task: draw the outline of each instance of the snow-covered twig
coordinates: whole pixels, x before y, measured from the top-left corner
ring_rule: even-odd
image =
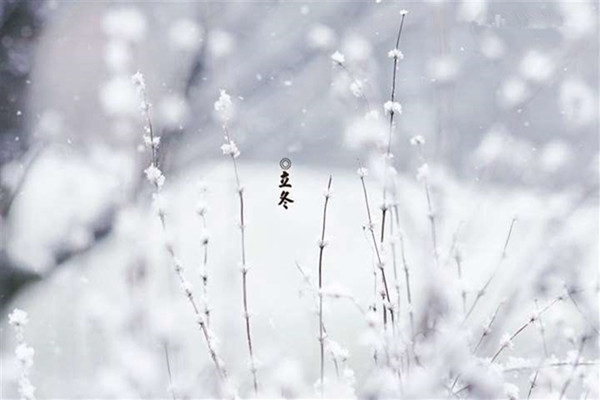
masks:
[[[215,102],[214,107],[222,122],[222,127],[225,138],[225,143],[220,147],[224,155],[231,158],[236,182],[239,201],[239,222],[241,245],[241,263],[242,285],[243,308],[246,336],[250,359],[250,368],[252,376],[254,391],[257,395],[259,390],[257,369],[258,365],[255,358],[251,331],[249,307],[248,306],[248,292],[247,275],[250,268],[246,259],[245,215],[244,188],[241,184],[236,158],[241,155],[230,133],[228,123],[233,111],[233,105],[230,97],[225,90],[221,90],[219,99]]]
[[[368,222],[368,230],[372,239],[373,248],[374,248],[377,259],[377,266],[381,273],[382,280],[385,298],[383,310],[384,316],[384,325],[387,320],[386,316],[386,312],[389,312],[391,319],[393,329],[395,329],[395,319],[392,307],[391,306],[391,299],[384,266],[384,261],[381,255],[379,246],[375,234],[375,227],[372,219],[365,179],[367,172],[367,170],[361,166],[359,160],[359,165],[358,174],[360,178],[362,186],[365,203]]]
[[[401,235],[396,235],[396,231],[399,230],[399,217],[397,213],[397,206],[393,205],[391,210],[392,216],[390,219],[390,229],[391,241],[390,245],[392,253],[392,260],[394,283],[396,297],[395,316],[397,321],[400,321],[401,297],[401,287],[399,275],[398,271],[397,254],[397,240]]]
[[[160,139],[154,135],[149,112],[150,106],[147,100],[146,87],[145,81],[143,75],[138,71],[131,79],[138,90],[142,99],[141,110],[146,122],[145,130],[148,135],[144,135],[144,141],[147,147],[151,148],[151,165],[144,171],[149,182],[153,185],[155,190],[154,199],[158,215],[164,235],[168,238],[168,231],[166,221],[166,212],[160,197],[162,187],[165,181],[165,177],[158,167],[158,146]],[[192,292],[192,286],[185,277],[183,267],[176,255],[173,247],[171,243],[166,243],[166,249],[170,257],[175,272],[179,280],[182,289],[194,312],[197,322],[204,337],[212,360],[222,383],[225,384],[227,390],[231,389],[229,379],[224,365],[217,353],[214,335],[209,329],[203,316],[200,311]]]
[[[504,304],[503,300],[497,307],[494,312],[492,316],[489,320],[487,324],[484,328],[481,335],[472,352],[473,355],[476,355],[478,351],[480,346],[483,342],[486,337],[492,332],[492,327],[498,315],[500,309]],[[461,376],[459,373],[454,380],[452,384],[449,389],[450,393],[452,393],[452,391],[458,382]]]
[[[436,217],[434,212],[430,187],[429,178],[429,166],[424,155],[423,146],[425,142],[424,138],[421,136],[416,136],[411,139],[411,144],[416,145],[418,149],[418,153],[422,163],[418,171],[417,178],[422,181],[426,197],[428,212],[428,217],[430,225],[434,260],[437,268],[439,265],[439,253],[437,239]]]
[[[597,335],[600,334],[600,332],[598,328],[591,322],[591,320],[581,308],[578,303],[574,295],[578,292],[577,291],[572,289],[566,288],[566,291],[571,302],[582,317],[583,319]]]
[[[414,338],[415,334],[414,327],[414,314],[412,300],[412,296],[410,279],[410,275],[409,264],[407,260],[405,247],[404,236],[400,231],[399,233],[400,251],[402,263],[404,272],[406,289],[406,295],[408,306],[408,310],[409,318],[411,333],[411,338]],[[395,214],[398,215],[398,209],[395,205]]]
[[[473,350],[473,354],[477,354],[478,351],[485,338],[492,332],[492,327],[496,319],[501,308],[505,303],[504,301],[501,301],[499,305],[496,308],[490,319],[486,326],[485,326],[479,339]]]
[[[167,369],[169,384],[169,392],[171,393],[173,400],[176,400],[176,396],[175,389],[173,382],[171,367],[169,354],[168,347],[167,343],[165,341],[164,346],[165,360]]]
[[[321,397],[323,397],[324,391],[324,343],[325,337],[323,317],[323,255],[326,244],[325,236],[326,228],[326,221],[328,204],[331,197],[331,190],[332,176],[330,176],[328,182],[327,188],[324,194],[325,199],[323,211],[321,237],[318,243],[319,250],[318,269],[319,306],[319,332],[320,354],[320,389]]]
[[[460,222],[453,236],[451,247],[449,253],[449,259],[453,259],[455,261],[457,269],[457,275],[460,286],[461,294],[460,292],[462,302],[463,314],[466,314],[466,300],[467,292],[463,283],[462,259],[462,255],[459,249],[458,243],[461,231],[464,221],[460,221]],[[450,262],[450,260],[447,261]]]
[[[545,328],[541,316],[539,316],[537,321],[543,348],[544,356],[541,360],[539,364],[531,381],[530,387],[528,391],[528,399],[530,398],[536,385],[537,380],[539,373],[541,367],[544,362],[549,356],[546,339]],[[535,308],[537,313],[539,313],[538,300],[534,299]],[[552,385],[549,381],[549,388],[552,392]]]
[[[387,200],[388,170],[391,166],[392,153],[391,153],[393,133],[395,125],[394,120],[396,113],[401,114],[401,105],[396,102],[396,86],[398,63],[401,53],[398,49],[399,46],[405,18],[407,12],[403,10],[401,13],[401,19],[395,44],[394,51],[390,53],[393,59],[393,67],[391,87],[390,100],[384,104],[384,109],[389,115],[389,126],[387,147],[384,160],[384,171],[382,209],[380,241],[382,249],[383,248],[385,237],[385,225],[388,208]],[[386,294],[387,302],[391,304],[390,300],[389,291],[386,286]],[[384,311],[385,314],[385,306]]]
[[[348,357],[348,352],[344,348],[343,352],[341,346],[329,338],[326,327],[325,323],[323,321],[323,330],[324,334],[327,339],[328,344],[327,348],[336,372],[338,379],[342,378],[341,377],[340,372],[340,363],[345,363]],[[316,288],[308,275],[297,261],[295,264],[302,277],[305,284],[309,291],[313,292],[314,298],[318,303],[321,296],[317,287]],[[346,355],[340,358],[340,354],[344,354]],[[327,294],[322,295],[326,296]]]
[[[578,366],[582,355],[583,349],[586,343],[589,338],[587,335],[583,335],[580,341],[580,343],[576,358],[573,364],[570,374],[568,378],[565,382],[562,388],[559,396],[559,400],[563,398],[568,388],[572,381],[574,375]]]
[[[500,258],[494,270],[481,289],[477,293],[476,297],[468,311],[465,316],[463,323],[467,320],[474,310],[478,303],[481,298],[485,295],[486,291],[494,278],[499,271],[506,257],[506,251],[512,235],[514,225],[516,221],[514,217],[511,221],[508,233],[506,238],[504,244]]]
[[[200,239],[203,250],[203,255],[202,266],[200,272],[200,276],[202,281],[203,291],[203,299],[204,313],[207,325],[210,327],[210,310],[209,301],[208,278],[208,249],[210,238],[206,216],[208,209],[205,199],[206,187],[201,188],[203,198],[200,201],[197,208],[197,212],[201,219],[203,231]]]
[[[360,98],[364,101],[367,113],[371,111],[370,103],[364,92],[362,83],[360,81],[346,63],[345,58],[340,52],[337,51],[331,55],[331,57],[333,64],[341,68],[348,76],[352,82],[350,86],[350,89],[353,95]]]
[[[497,350],[492,357],[490,361],[492,363],[497,359],[504,349],[512,345],[513,340],[529,326],[535,322],[539,317],[554,305],[560,301],[561,301],[565,298],[563,296],[559,296],[534,315],[529,318],[527,322],[526,322],[516,330],[513,334],[502,339],[500,346]]]
[[[29,378],[29,372],[33,364],[33,357],[35,352],[33,348],[27,345],[24,336],[24,327],[29,321],[27,313],[25,311],[16,308],[9,316],[9,324],[14,328],[17,341],[17,346],[15,350],[15,355],[20,365],[20,374],[18,382],[18,391],[22,400],[35,400],[35,392],[36,388],[32,384]]]

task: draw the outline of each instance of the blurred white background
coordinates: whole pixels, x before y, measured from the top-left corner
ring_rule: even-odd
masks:
[[[538,328],[528,329],[501,362],[509,369],[512,355],[535,365],[550,358],[573,360],[578,336],[591,330],[593,337],[582,353],[593,365],[598,359],[598,4],[594,2],[490,1],[379,2],[136,2],[6,1],[1,3],[0,116],[1,219],[0,276],[2,396],[16,397],[19,366],[14,357],[15,339],[6,317],[15,306],[30,313],[24,336],[36,353],[30,376],[39,398],[122,397],[171,398],[164,349],[168,350],[173,390],[179,398],[219,396],[214,369],[163,245],[165,238],[152,207],[152,189],[142,175],[150,160],[143,146],[144,123],[131,77],[138,69],[145,74],[155,133],[161,136],[160,165],[166,177],[164,193],[172,243],[195,290],[201,290],[203,224],[195,209],[205,196],[210,237],[208,271],[212,324],[225,363],[242,397],[252,394],[242,316],[237,196],[230,161],[222,155],[223,134],[213,106],[222,88],[232,95],[235,111],[230,126],[241,154],[237,161],[246,195],[249,296],[263,396],[315,396],[314,382],[319,378],[318,323],[313,300],[294,264],[316,272],[323,197],[329,175],[333,176],[325,265],[325,286],[345,287],[366,308],[373,299],[373,252],[363,227],[367,223],[356,159],[367,165],[371,207],[379,220],[388,123],[383,107],[390,94],[393,50],[402,9],[408,10],[399,48],[404,55],[398,67],[397,99],[402,105],[392,141],[399,223],[411,269],[415,315],[427,314],[432,287],[459,304],[461,290],[468,290],[470,303],[497,265],[512,218],[518,219],[501,269],[467,325],[458,330],[472,344],[500,300],[508,296],[510,307],[478,356],[491,357],[503,333],[512,333],[535,310],[535,298],[542,308],[566,288],[579,297],[561,302],[545,315],[548,349],[542,350]],[[333,386],[328,396],[398,396],[375,371],[365,321],[348,300],[330,300],[325,307],[328,335],[350,351],[348,366],[356,376],[356,384]],[[569,385],[565,396],[597,398],[597,366],[544,369],[538,394],[558,396],[572,369],[578,381]],[[415,134],[425,138],[442,271],[430,276],[433,263],[426,196],[416,176],[422,161],[409,141]],[[430,381],[443,379],[435,365],[414,373],[403,393],[413,397],[444,397],[450,392]],[[281,157],[291,158],[292,203],[287,211],[278,206]],[[520,389],[519,398],[528,398],[530,370],[504,376]],[[432,338],[429,357],[466,366]],[[464,279],[457,281],[454,239],[460,225],[459,243]],[[331,61],[335,50],[345,54],[345,69]],[[494,389],[471,396],[505,396]],[[358,83],[365,98],[353,94]],[[399,314],[406,319],[407,303]]]

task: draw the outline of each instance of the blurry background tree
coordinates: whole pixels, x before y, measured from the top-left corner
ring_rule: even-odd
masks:
[[[26,177],[29,161],[24,157],[31,144],[23,113],[26,107],[26,101],[35,41],[41,30],[43,15],[43,2],[7,0],[0,3],[0,148],[0,309],[21,285],[34,278],[35,274],[30,273],[18,267],[8,255],[6,249],[7,233],[7,221],[12,206]],[[15,171],[14,175],[18,175],[15,180],[8,182],[4,179],[7,175],[2,171],[6,166],[21,158],[19,171]]]

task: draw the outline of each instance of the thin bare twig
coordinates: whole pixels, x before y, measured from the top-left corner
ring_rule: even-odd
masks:
[[[212,333],[209,331],[204,318],[201,314],[187,280],[184,275],[183,268],[179,260],[176,256],[173,246],[167,242],[166,249],[170,256],[176,274],[187,298],[194,312],[197,322],[204,337],[212,360],[222,383],[229,387],[230,384],[226,369],[217,353]],[[137,86],[142,98],[142,113],[146,122],[145,129],[150,138],[149,144],[151,149],[151,162],[150,169],[154,168],[158,168],[158,138],[155,138],[150,116],[149,112],[150,106],[147,100],[146,87],[142,75],[138,72],[133,79],[135,85]],[[156,176],[151,180],[155,189],[154,196],[158,206],[158,215],[164,235],[168,237],[168,231],[166,221],[166,213],[160,204],[161,184]],[[159,176],[162,177],[162,173],[158,171]]]
[[[375,234],[375,227],[372,219],[368,196],[368,192],[366,187],[364,170],[359,159],[359,174],[362,186],[368,221],[368,230],[370,234],[377,259],[377,266],[381,273],[385,297],[388,305],[384,304],[383,310],[384,316],[384,324],[387,320],[385,316],[387,311],[389,310],[393,329],[395,329],[395,319],[391,304],[391,299],[387,280],[385,272],[384,263]],[[381,247],[383,247],[383,243],[380,243]]]
[[[173,383],[171,368],[168,349],[167,343],[165,341],[164,346],[165,359],[167,368],[169,383],[169,387],[173,400],[175,400],[176,399],[175,390]]]
[[[250,314],[248,310],[248,293],[247,276],[249,269],[246,261],[245,218],[244,189],[241,183],[235,154],[231,153],[230,155],[232,162],[236,182],[239,201],[239,220],[241,247],[241,261],[243,308],[245,323],[246,336],[250,359],[250,368],[252,376],[254,392],[258,394],[259,385],[258,387],[257,365],[255,360],[252,337],[251,333]],[[233,141],[227,123],[223,123],[223,129],[226,141],[231,144]]]
[[[208,285],[208,250],[209,240],[208,236],[204,236],[201,238],[202,242],[203,251],[202,270],[200,271],[200,275],[202,282],[203,292],[203,296],[204,314],[206,319],[206,323],[209,328],[210,326],[210,309],[208,301],[209,292]],[[205,207],[197,211],[200,215],[202,222],[202,226],[204,230],[204,234],[207,235],[207,230],[208,226],[206,216],[207,209]]]
[[[309,276],[303,269],[297,261],[295,264],[300,273],[301,274],[306,285],[315,295],[318,300],[320,296],[318,288],[315,288]],[[330,355],[335,369],[339,381],[340,376],[339,367],[339,363],[334,352],[330,351]],[[323,322],[323,331],[325,336],[328,336],[326,327]]]
[[[599,330],[598,329],[591,321],[591,320],[581,308],[573,295],[575,293],[574,291],[567,288],[567,293],[569,298],[578,312],[579,312],[583,319],[592,329],[596,334],[600,334]]]
[[[490,362],[493,363],[505,348],[508,346],[508,342],[512,342],[515,338],[529,326],[533,323],[544,313],[551,307],[559,301],[563,300],[563,296],[559,296],[547,305],[541,310],[538,312],[536,317],[530,317],[528,321],[526,322],[513,333],[509,338],[507,343],[502,343],[500,347],[494,354]]]
[[[578,351],[574,364],[568,379],[565,382],[562,388],[560,393],[559,400],[561,400],[564,396],[572,380],[580,361],[585,344],[589,337],[585,334],[581,339],[580,345]]]
[[[323,295],[322,291],[323,277],[323,257],[324,249],[326,244],[325,239],[327,210],[328,204],[331,197],[331,190],[332,176],[329,176],[328,185],[325,194],[325,198],[323,210],[321,237],[319,244],[318,276],[319,300],[319,332],[320,354],[320,393],[322,398],[324,394],[324,342],[325,336],[323,318]]]
[[[389,166],[391,162],[391,154],[392,140],[394,128],[394,122],[395,112],[394,107],[391,107],[390,111],[388,139],[387,148],[385,156],[383,191],[383,199],[381,225],[380,241],[382,249],[385,239],[385,228],[386,216],[388,208],[387,201],[387,178]],[[396,86],[398,63],[399,57],[395,56],[393,59],[393,69],[391,86],[390,103],[394,104],[396,96]],[[405,13],[402,13],[402,15],[395,44],[395,49],[397,50],[399,46],[405,18]],[[387,288],[387,284],[385,284],[386,295],[388,303],[390,302],[389,290]],[[382,273],[382,279],[385,279],[385,275]],[[383,264],[381,270],[383,273]],[[386,308],[384,306],[384,314]]]
[[[500,269],[506,257],[506,251],[512,235],[514,225],[516,221],[516,218],[512,218],[509,229],[503,248],[500,258],[494,270],[481,289],[477,293],[476,297],[471,306],[469,310],[466,314],[464,318],[463,323],[467,320],[474,310],[478,303],[481,298],[483,297],[492,281]]]
[[[522,325],[509,337],[507,341],[503,342],[491,358],[490,363],[494,363],[498,357],[507,346],[529,326],[535,322],[537,318],[538,318],[554,305],[558,302],[564,300],[564,296],[558,296],[541,310],[539,312],[535,317],[531,317]],[[465,385],[460,389],[452,393],[452,395],[456,395],[470,388],[470,385]]]
[[[426,173],[423,178],[423,185],[426,197],[427,206],[428,212],[428,218],[430,222],[431,238],[432,240],[433,254],[436,267],[439,267],[439,253],[437,239],[437,231],[435,214],[432,201],[432,198],[429,181]],[[423,148],[423,141],[418,139],[415,143],[417,144],[419,156],[421,160],[423,167],[427,167],[427,160],[426,160]]]

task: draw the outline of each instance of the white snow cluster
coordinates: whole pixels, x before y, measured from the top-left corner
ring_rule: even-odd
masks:
[[[26,344],[24,336],[24,328],[27,324],[29,320],[26,312],[16,308],[9,316],[9,324],[14,328],[17,341],[17,345],[15,351],[15,356],[20,366],[20,373],[18,381],[18,390],[22,399],[29,400],[35,400],[35,389],[29,378],[30,369],[33,365],[33,357],[35,353],[34,349]]]
[[[331,56],[331,59],[334,63],[342,65],[345,63],[345,56],[341,53],[339,51],[335,51]]]
[[[384,105],[383,107],[386,114],[389,114],[393,112],[393,113],[400,114],[402,113],[402,107],[400,103],[398,102],[387,101]]]

